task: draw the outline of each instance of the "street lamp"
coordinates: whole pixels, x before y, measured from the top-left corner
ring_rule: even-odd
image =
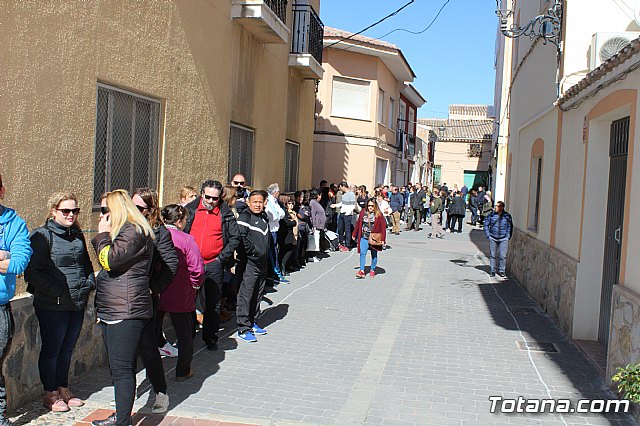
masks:
[[[510,9],[499,9],[498,0],[496,1],[498,7],[496,13],[500,19],[500,26],[502,34],[506,37],[515,38],[522,36],[527,36],[531,39],[540,37],[544,39],[544,44],[551,42],[560,50],[561,17],[562,11],[562,5],[561,0],[554,0],[554,4],[548,9],[546,15],[539,15],[535,17],[528,23],[521,27],[514,23],[509,24],[508,19],[515,13]]]

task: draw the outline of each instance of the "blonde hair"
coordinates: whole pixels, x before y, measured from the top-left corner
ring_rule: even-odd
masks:
[[[78,200],[74,193],[68,192],[59,192],[53,194],[49,199],[47,203],[48,208],[46,220],[50,219],[54,217],[54,214],[52,214],[52,211],[58,208],[58,207],[63,201],[72,200],[78,205]]]
[[[120,232],[124,224],[128,222],[136,227],[137,232],[145,235],[155,240],[154,233],[150,225],[143,215],[139,211],[131,199],[130,194],[125,190],[119,189],[107,193],[105,197],[110,214],[112,228],[110,234],[111,239],[114,240]]]
[[[195,188],[194,188],[190,186],[184,186],[180,191],[180,198],[181,200],[186,198],[189,196],[198,194]]]

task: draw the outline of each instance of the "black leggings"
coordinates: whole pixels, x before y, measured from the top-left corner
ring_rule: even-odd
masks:
[[[193,312],[186,312],[184,313],[169,313],[172,324],[178,340],[177,344],[178,348],[178,357],[176,367],[176,377],[183,377],[188,375],[191,369],[191,365],[194,351],[193,346],[194,335]],[[161,330],[165,314],[163,311],[158,311],[156,322],[156,328]]]
[[[131,414],[134,403],[136,387],[136,359],[145,326],[151,320],[147,319],[132,319],[113,324],[100,323],[108,355],[109,363],[114,389],[116,408],[116,425],[128,426],[132,424]]]

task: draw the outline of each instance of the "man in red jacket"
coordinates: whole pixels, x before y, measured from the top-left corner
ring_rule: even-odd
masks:
[[[240,242],[240,236],[235,217],[229,207],[221,199],[223,187],[219,181],[213,180],[205,180],[201,187],[201,195],[186,206],[189,214],[185,231],[193,236],[199,248],[205,264],[205,282],[204,286],[205,298],[205,305],[202,336],[208,350],[213,351],[217,350],[218,331],[220,327],[220,301],[225,269],[234,265],[234,253]]]

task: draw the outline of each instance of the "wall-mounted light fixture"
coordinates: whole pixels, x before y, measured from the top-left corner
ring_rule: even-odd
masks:
[[[528,36],[530,39],[543,38],[545,44],[551,42],[560,50],[562,4],[561,0],[553,0],[553,4],[547,11],[547,15],[539,15],[535,17],[528,23],[521,27],[515,23],[509,24],[509,19],[515,12],[511,9],[501,9],[497,1],[497,8],[496,13],[500,19],[500,26],[502,34],[506,37],[515,38],[522,36]]]

